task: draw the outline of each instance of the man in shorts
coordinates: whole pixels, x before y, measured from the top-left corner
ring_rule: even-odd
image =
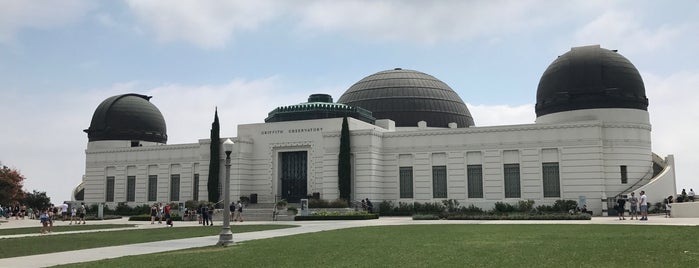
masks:
[[[647,197],[644,190],[639,193],[641,194],[640,201],[640,206],[641,216],[642,216],[640,220],[642,221],[646,221],[648,220],[647,217],[648,208]]]
[[[83,225],[86,223],[85,220],[86,208],[83,201],[81,204],[79,208],[78,209],[78,216],[79,218],[77,224],[80,224],[81,220]]]
[[[638,220],[638,216],[637,212],[638,204],[639,201],[634,192],[631,192],[631,196],[628,198],[629,208],[630,219],[633,220],[634,218],[635,217],[637,221]]]

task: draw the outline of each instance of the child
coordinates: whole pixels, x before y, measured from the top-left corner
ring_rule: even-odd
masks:
[[[41,232],[43,234],[45,234],[50,231],[48,227],[49,225],[49,216],[47,211],[43,209],[42,213],[39,218],[42,225]]]
[[[77,216],[77,211],[75,207],[72,207],[71,212],[70,220],[69,225],[73,225],[71,224],[75,221],[77,225],[77,219],[76,214]]]

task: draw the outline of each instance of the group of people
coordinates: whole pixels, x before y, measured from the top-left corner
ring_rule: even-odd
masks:
[[[241,201],[240,200],[236,202],[232,202],[229,207],[230,211],[230,215],[231,221],[238,221],[243,222],[242,211],[243,213],[243,205]]]
[[[617,201],[616,209],[618,213],[619,220],[626,220],[624,215],[626,203],[629,203],[629,214],[632,220],[637,219],[635,220],[647,221],[648,209],[648,200],[644,190],[640,192],[640,197],[636,197],[634,192],[631,192],[631,194],[628,198],[624,198],[620,195],[618,196]],[[641,219],[638,218],[638,212],[640,209]]]
[[[155,219],[158,219],[158,224],[162,224],[163,220],[164,222],[165,220],[166,226],[170,227],[174,226],[173,225],[171,214],[171,210],[172,208],[170,204],[163,205],[162,203],[155,203],[150,207],[151,224],[155,224]]]

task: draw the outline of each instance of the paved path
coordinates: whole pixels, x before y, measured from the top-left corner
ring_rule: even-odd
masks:
[[[695,226],[699,225],[699,218],[665,218],[661,216],[651,216],[649,221],[644,222],[627,220],[621,221],[614,217],[594,217],[589,221],[457,221],[453,220],[427,221],[415,221],[406,217],[383,217],[377,220],[355,221],[318,221],[296,222],[248,222],[232,224],[232,228],[241,224],[291,224],[300,226],[292,228],[234,234],[234,241],[238,242],[322,231],[355,227],[418,224],[617,224],[640,225],[674,225]],[[10,264],[14,267],[43,267],[64,264],[92,261],[134,255],[146,254],[215,245],[218,240],[218,236],[201,237],[135,244],[35,255],[11,258],[0,259],[0,263]],[[152,225],[147,222],[129,222],[123,219],[94,222],[88,222],[88,224],[134,224],[138,226],[129,229],[158,228],[168,228],[158,224]],[[38,220],[12,220],[0,223],[0,229],[26,227],[35,226],[39,230]],[[195,226],[197,222],[176,222],[175,226],[179,227],[188,226]],[[3,238],[26,236],[36,236],[41,234],[27,234],[25,235],[0,236],[0,244]],[[55,225],[67,225],[67,222],[57,221]],[[201,228],[221,228],[220,221],[217,226]],[[51,235],[66,234],[63,232]],[[88,232],[96,230],[79,232]]]

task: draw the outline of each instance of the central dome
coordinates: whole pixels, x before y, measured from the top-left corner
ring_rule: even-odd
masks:
[[[451,89],[448,85],[432,76],[418,71],[398,69],[383,71],[367,76],[353,85],[339,98],[338,102],[352,106],[364,108],[372,112],[373,116],[378,119],[392,119],[397,127],[415,127],[419,121],[426,121],[428,127],[448,127],[449,123],[456,122],[458,127],[467,127],[475,125],[473,119],[468,109],[456,92]]]

